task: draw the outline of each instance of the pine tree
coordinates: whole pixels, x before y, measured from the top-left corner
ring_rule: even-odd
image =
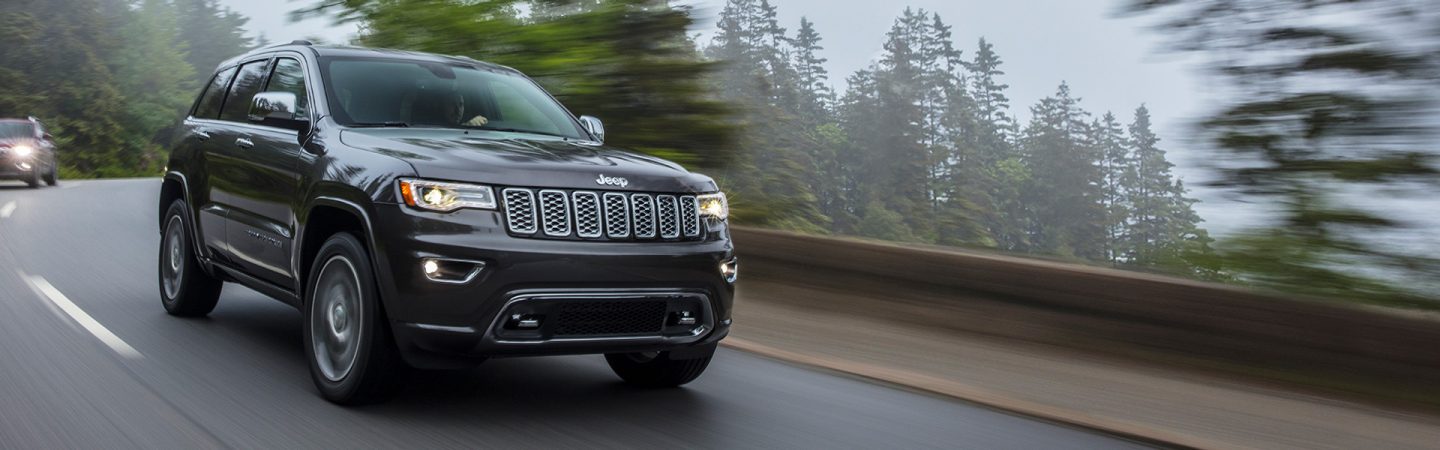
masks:
[[[1105,212],[1102,202],[1101,187],[1103,180],[1099,165],[1100,158],[1094,144],[1089,141],[1088,114],[1079,107],[1079,99],[1072,96],[1068,85],[1062,83],[1055,95],[1041,100],[1032,110],[1032,121],[1025,131],[1024,154],[1033,178],[1024,198],[1033,213],[1028,230],[1034,247],[1029,251],[1099,261],[1104,259],[1104,232]]]
[[[828,60],[820,55],[822,38],[814,28],[814,23],[802,17],[800,27],[794,40],[794,65],[800,88],[800,111],[802,119],[812,127],[833,121],[831,112],[835,95],[828,83],[829,75],[824,65]]]
[[[1018,125],[1009,113],[1009,100],[1005,92],[1010,87],[999,80],[1005,73],[1001,68],[1003,61],[990,42],[981,37],[974,58],[967,65],[970,86],[969,93],[973,103],[974,128],[970,131],[975,161],[986,169],[982,186],[991,205],[991,213],[983,217],[983,223],[999,248],[1014,251],[1023,251],[1029,247],[1027,208],[1021,197],[1022,187],[1028,183],[1030,173],[1016,151],[1012,136],[1018,135]]]
[[[155,143],[157,133],[176,122],[193,100],[194,91],[188,86],[194,78],[194,71],[185,58],[184,44],[179,41],[175,11],[169,2],[162,0],[140,0],[120,13],[118,35],[121,45],[110,57],[116,85],[126,97],[125,112],[120,119],[125,128],[125,160],[135,170],[154,173],[163,162],[163,149]]]
[[[1152,131],[1151,117],[1148,108],[1143,105],[1136,110],[1134,122],[1129,126],[1133,156],[1132,168],[1126,175],[1126,195],[1130,204],[1128,229],[1120,246],[1126,252],[1125,263],[1131,267],[1154,268],[1177,265],[1190,251],[1202,251],[1208,247],[1208,237],[1198,226],[1200,220],[1193,210],[1194,200],[1187,197],[1185,188],[1172,174],[1173,164],[1167,160],[1165,151],[1159,147],[1160,138]]]
[[[822,148],[827,137],[818,134],[817,123],[806,120],[802,101],[808,88],[791,62],[790,39],[778,22],[776,9],[766,0],[731,0],[722,11],[717,35],[705,54],[723,64],[715,77],[720,97],[743,113],[736,126],[740,133],[742,151],[725,172],[725,178],[734,193],[734,214],[743,220],[790,229],[825,231],[832,226],[821,210],[819,193],[830,192],[826,199],[832,203],[839,197],[834,188],[839,182],[818,180],[821,166],[817,158],[827,157],[834,150]],[[824,76],[822,72],[812,72],[811,76]]]
[[[248,36],[245,27],[249,19],[219,4],[219,0],[171,0],[176,12],[179,40],[187,52],[186,60],[193,69],[191,86],[197,89],[200,84],[207,81],[221,62],[244,53],[256,45],[255,41]]]
[[[1105,230],[1105,260],[1115,266],[1126,260],[1134,253],[1122,246],[1122,240],[1129,231],[1129,219],[1131,215],[1131,202],[1128,184],[1136,178],[1134,165],[1130,152],[1130,145],[1121,125],[1112,113],[1106,112],[1102,117],[1091,125],[1092,140],[1098,148],[1101,157],[1102,187],[1102,202],[1106,211]]]

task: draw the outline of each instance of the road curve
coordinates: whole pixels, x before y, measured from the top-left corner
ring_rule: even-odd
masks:
[[[9,212],[0,218],[0,448],[148,447],[339,448],[561,448],[628,447],[777,448],[1118,448],[1139,446],[1116,438],[801,368],[722,348],[706,376],[682,389],[651,391],[626,388],[596,356],[493,360],[472,371],[417,373],[397,398],[386,404],[348,409],[327,404],[314,393],[302,356],[299,312],[247,289],[228,284],[216,310],[208,319],[179,319],[165,315],[158,301],[156,279],[158,179],[67,182],[61,188],[27,189],[19,184],[0,184],[0,204]]]

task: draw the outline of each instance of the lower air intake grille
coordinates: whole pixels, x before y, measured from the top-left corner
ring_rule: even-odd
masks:
[[[559,305],[554,324],[554,335],[559,336],[606,336],[640,334],[655,334],[662,331],[666,317],[667,306],[665,301],[572,301]]]

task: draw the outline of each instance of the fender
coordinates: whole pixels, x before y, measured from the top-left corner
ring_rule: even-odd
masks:
[[[204,242],[199,230],[199,213],[191,202],[192,198],[188,181],[185,175],[177,171],[168,171],[162,179],[176,181],[182,186],[181,200],[186,206],[189,222],[189,232],[193,250],[197,259],[210,275],[215,275],[210,263],[211,258],[205,245],[193,245]],[[160,211],[161,226],[160,233],[164,233],[163,225],[165,210]]]
[[[364,241],[369,250],[372,268],[377,271],[388,270],[388,266],[384,264],[379,256],[380,251],[373,232],[373,223],[369,209],[357,201],[330,195],[322,195],[314,198],[305,209],[305,222],[298,230],[298,239],[291,256],[292,264],[297,275],[295,291],[301,299],[302,306],[308,299],[304,298],[304,286],[307,281],[298,275],[304,262],[300,261],[308,236],[307,230],[312,212],[318,207],[323,206],[337,208],[348,212],[360,218],[364,236],[359,236]]]

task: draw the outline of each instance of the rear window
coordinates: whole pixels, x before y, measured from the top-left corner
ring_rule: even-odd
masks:
[[[0,138],[13,138],[34,137],[35,133],[31,123],[25,122],[0,122]]]
[[[231,68],[219,73],[213,77],[210,83],[206,88],[202,96],[196,109],[195,116],[199,118],[214,119],[218,118],[224,100],[224,96],[238,68]]]

